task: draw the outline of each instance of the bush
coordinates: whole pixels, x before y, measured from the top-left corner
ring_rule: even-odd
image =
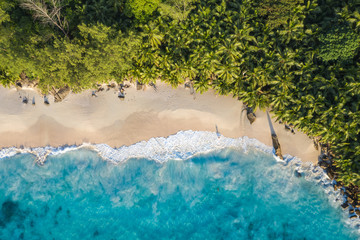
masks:
[[[345,25],[336,25],[326,32],[322,33],[319,37],[319,41],[321,42],[319,52],[319,56],[322,60],[327,62],[332,61],[338,61],[347,62],[352,60],[356,54],[359,46],[360,40],[359,42],[359,37],[352,29]]]

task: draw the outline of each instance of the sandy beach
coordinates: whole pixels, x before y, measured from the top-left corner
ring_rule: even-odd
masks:
[[[53,98],[49,97],[50,105],[44,104],[42,96],[32,89],[0,88],[0,148],[13,147],[39,147],[48,145],[57,146],[79,144],[84,142],[91,143],[105,143],[113,147],[119,147],[123,145],[130,145],[143,140],[147,140],[153,137],[165,137],[182,130],[216,131],[216,126],[221,134],[227,137],[237,138],[243,136],[255,138],[268,145],[272,145],[269,125],[265,111],[256,110],[257,120],[251,125],[247,119],[245,111],[241,112],[243,104],[230,96],[218,96],[212,91],[200,94],[191,95],[189,90],[182,87],[175,89],[163,83],[158,82],[156,92],[152,87],[147,87],[143,90],[136,90],[134,85],[127,89],[125,100],[120,100],[117,96],[117,89],[111,89],[107,91],[98,92],[96,97],[92,97],[90,89],[78,95],[72,93],[62,102],[54,103]],[[296,135],[286,131],[283,124],[275,123],[275,119],[272,119],[273,124],[282,148],[282,153],[300,157],[305,162],[317,163],[318,151],[314,148],[312,140],[304,134],[296,131]],[[22,104],[22,96],[28,96],[29,104]],[[35,96],[36,106],[30,103]]]

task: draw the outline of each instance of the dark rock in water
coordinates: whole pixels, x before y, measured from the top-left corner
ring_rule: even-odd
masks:
[[[359,209],[355,209],[355,213],[359,216],[360,216],[360,210]]]
[[[344,209],[347,209],[349,206],[347,202],[344,203],[340,206]]]
[[[294,172],[295,176],[299,178],[302,177],[302,173],[298,170],[295,170]]]
[[[12,201],[8,200],[9,201],[5,201],[2,205],[1,211],[4,218],[5,222],[9,222],[14,215],[16,215],[19,209],[18,204]]]
[[[349,209],[349,214],[354,214],[355,210],[353,209]]]
[[[350,215],[350,219],[353,219],[359,217],[356,215],[352,215],[351,217]]]
[[[96,230],[93,234],[94,237],[98,236],[99,234],[98,230]]]
[[[335,176],[333,170],[331,168],[327,168],[326,171],[327,171],[327,175],[328,175],[330,179],[334,179]]]
[[[19,239],[24,239],[24,233],[21,233],[19,237]]]

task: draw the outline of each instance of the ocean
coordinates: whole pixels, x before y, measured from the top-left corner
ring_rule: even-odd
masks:
[[[275,160],[269,149],[256,141],[245,138],[234,140],[216,136],[212,133],[187,131],[168,138],[160,138],[128,147],[112,150],[108,146],[100,145],[93,147],[73,147],[54,149],[43,164],[37,164],[35,155],[23,150],[15,155],[15,149],[3,151],[0,160],[0,239],[178,239],[328,239],[360,239],[354,223],[340,207],[342,196],[333,191],[329,181],[320,169],[301,163],[295,158],[287,155],[286,162],[282,163]],[[49,150],[31,149],[40,155]]]

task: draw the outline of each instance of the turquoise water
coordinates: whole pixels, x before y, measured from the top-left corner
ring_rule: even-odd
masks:
[[[321,187],[302,178],[297,178],[291,169],[275,162],[271,155],[252,150],[247,153],[228,149],[198,156],[186,161],[168,161],[162,164],[144,159],[133,159],[119,165],[115,165],[102,160],[97,154],[89,150],[80,149],[56,156],[50,156],[42,167],[34,163],[34,157],[28,153],[0,159],[0,239],[204,239],[337,239],[358,239],[357,235],[344,223],[345,219],[341,210],[330,205],[328,198]]]

